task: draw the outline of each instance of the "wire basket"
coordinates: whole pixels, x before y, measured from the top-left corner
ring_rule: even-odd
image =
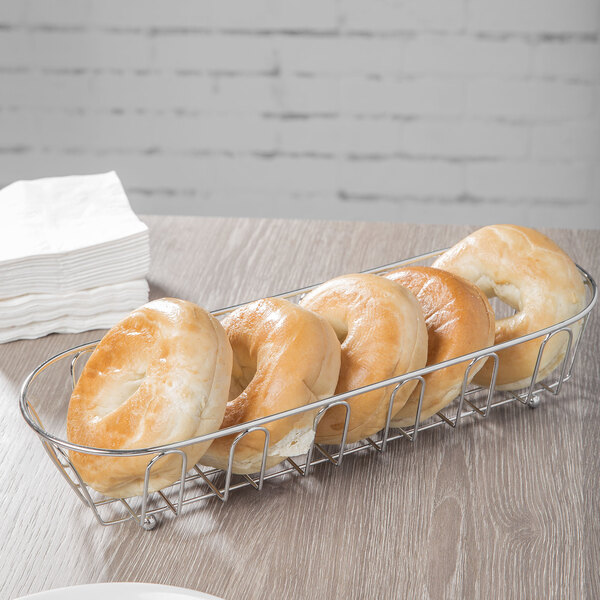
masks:
[[[41,364],[26,378],[21,391],[20,408],[25,421],[36,433],[52,461],[78,498],[90,508],[99,524],[106,526],[132,520],[148,531],[155,527],[161,514],[179,515],[188,507],[214,498],[226,503],[231,492],[250,486],[261,491],[264,481],[292,474],[307,477],[314,467],[327,462],[339,467],[346,456],[363,451],[384,452],[389,443],[401,439],[414,443],[420,433],[443,425],[455,430],[465,418],[487,418],[493,408],[512,403],[519,403],[533,408],[539,405],[543,393],[558,396],[564,383],[570,379],[590,312],[597,300],[597,285],[584,268],[578,267],[587,289],[587,305],[581,312],[569,319],[525,336],[297,408],[184,441],[155,447],[131,450],[100,449],[73,444],[66,440],[66,417],[70,396],[86,359],[99,341],[88,343],[64,351]],[[267,423],[309,411],[315,411],[313,427],[315,431],[325,412],[335,406],[345,407],[345,424],[340,445],[324,447],[314,441],[307,454],[300,457],[291,457],[272,469],[265,470],[269,438]],[[105,497],[87,486],[69,458],[68,450],[110,457],[148,456],[143,494],[136,498],[120,499]],[[377,434],[350,446],[345,443],[351,409],[348,399],[383,387],[392,387],[385,428]],[[499,363],[498,350],[542,338],[530,386],[519,392],[499,392],[494,389]],[[421,407],[426,385],[424,375],[462,363],[467,363],[460,394],[454,402],[424,423],[420,422]],[[236,433],[230,452],[227,471],[188,464],[184,447]],[[265,436],[261,472],[251,475],[233,475],[232,468],[237,443],[245,436],[258,430]],[[414,425],[403,428],[390,428],[391,411],[396,393],[405,383],[416,380],[421,389]],[[152,468],[159,459],[170,453],[181,456],[181,478],[172,485],[157,492],[147,492]],[[567,336],[567,347],[563,361],[545,381],[537,381],[537,376],[547,342],[556,335]],[[470,372],[476,363],[486,359],[494,361],[493,373],[489,389],[468,384]],[[382,274],[399,267],[419,263],[426,263],[446,250],[440,250],[364,271],[368,273]],[[306,293],[321,284],[316,284],[277,295],[296,302]],[[211,312],[220,318],[243,304]],[[574,335],[572,325],[581,322],[578,334]]]

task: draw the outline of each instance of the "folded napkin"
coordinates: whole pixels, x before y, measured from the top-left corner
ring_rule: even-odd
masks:
[[[131,209],[126,194],[115,172],[105,174],[51,178],[13,183],[0,191],[0,222],[8,224],[0,237],[0,297],[12,297],[30,293],[63,293],[142,278],[147,274],[150,259],[148,230]]]
[[[59,295],[51,294],[28,294],[12,298],[0,299],[0,341],[3,337],[3,333],[12,328],[21,327],[70,316],[79,318],[94,316],[101,307],[102,312],[126,312],[147,302],[148,294],[148,285],[145,279],[128,282],[97,287],[86,290]]]
[[[35,339],[53,333],[79,333],[85,331],[100,329],[109,329],[130,313],[130,309],[123,311],[116,311],[100,312],[90,316],[66,316],[58,317],[49,321],[33,323],[32,324],[19,327],[14,327],[0,331],[0,343],[4,343],[21,339]]]
[[[55,332],[74,332],[111,327],[131,311],[148,301],[148,285],[144,278],[148,271],[150,259],[148,230],[131,209],[126,194],[115,172],[97,175],[63,177],[17,182],[0,191],[0,226],[4,224],[0,237],[0,343],[17,339],[29,339]]]

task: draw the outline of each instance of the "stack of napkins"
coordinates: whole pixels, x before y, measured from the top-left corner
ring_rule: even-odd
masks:
[[[77,332],[110,327],[134,309],[148,301],[148,286],[145,279],[150,263],[149,238],[148,229],[133,212],[118,176],[112,172],[107,174],[53,178],[16,182],[0,191],[0,343],[17,339],[29,339],[55,332]]]

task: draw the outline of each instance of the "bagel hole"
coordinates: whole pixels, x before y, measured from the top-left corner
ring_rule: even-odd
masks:
[[[256,373],[256,364],[248,366],[242,368],[242,375],[239,380],[242,389],[245,389],[253,379]]]
[[[343,345],[344,342],[347,337],[348,333],[347,331],[342,334],[337,336],[339,341],[340,345]]]
[[[257,366],[256,357],[251,356],[248,352],[241,351],[241,349],[237,349],[234,355],[231,382],[229,394],[229,400],[233,400],[243,392],[250,383],[256,374]]]
[[[348,335],[348,328],[347,323],[330,320],[330,323],[332,326],[341,346],[343,344]]]
[[[518,310],[498,297],[496,296],[489,297],[489,301],[493,311],[494,311],[496,320],[499,320],[511,317],[516,314]]]

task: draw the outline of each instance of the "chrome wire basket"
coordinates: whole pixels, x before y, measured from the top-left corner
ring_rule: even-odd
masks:
[[[401,439],[414,443],[421,432],[445,426],[455,430],[465,418],[486,419],[493,408],[512,403],[536,408],[543,394],[558,395],[563,385],[571,377],[589,315],[597,299],[597,287],[591,276],[582,268],[578,266],[587,290],[587,305],[581,312],[569,319],[522,337],[304,406],[191,439],[167,445],[131,450],[104,449],[81,446],[67,441],[65,431],[69,397],[86,359],[99,341],[84,344],[64,351],[41,364],[26,379],[21,390],[20,409],[26,422],[36,433],[52,461],[78,498],[90,508],[99,524],[106,526],[132,520],[148,531],[155,527],[161,514],[179,515],[191,506],[215,498],[225,503],[231,492],[249,486],[261,491],[264,481],[292,474],[307,477],[313,468],[328,462],[339,468],[345,456],[363,451],[384,452],[390,442]],[[306,455],[290,458],[272,469],[265,470],[269,438],[267,423],[309,411],[315,411],[314,431],[325,412],[335,406],[344,406],[346,415],[343,436],[340,445],[326,447],[314,442]],[[69,450],[108,457],[148,456],[144,489],[141,497],[118,499],[105,497],[87,486],[69,458]],[[383,387],[392,387],[386,425],[382,431],[355,444],[347,445],[345,441],[351,409],[348,399]],[[498,392],[494,386],[499,363],[498,351],[539,338],[541,342],[530,386],[519,392]],[[422,424],[419,419],[426,384],[423,376],[460,363],[467,363],[460,394],[453,403]],[[227,471],[188,464],[182,447],[211,440],[236,433],[230,452]],[[236,446],[244,436],[257,431],[264,433],[264,446],[261,472],[251,475],[233,475],[232,468]],[[414,425],[404,428],[390,428],[391,410],[396,393],[406,383],[416,380],[420,386],[420,397]],[[181,477],[176,483],[157,492],[148,493],[148,485],[153,464],[168,453],[181,455]],[[537,376],[547,342],[556,335],[568,336],[565,356],[561,363],[545,381],[537,381]],[[490,388],[483,388],[468,384],[470,371],[476,363],[488,359],[495,363]],[[427,262],[445,251],[440,250],[364,271],[368,273],[382,274],[398,267]],[[321,284],[313,285],[277,295],[297,302],[305,293]],[[220,317],[238,308],[241,304],[211,312]],[[575,336],[571,325],[582,322]]]

